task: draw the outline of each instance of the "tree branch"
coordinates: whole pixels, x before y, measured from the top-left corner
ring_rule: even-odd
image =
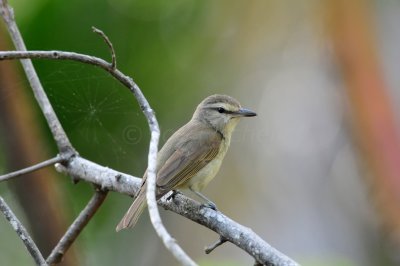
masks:
[[[104,32],[100,30],[95,27],[92,27],[93,32],[94,32],[100,35],[103,39],[109,48],[110,50],[112,60],[111,67],[111,68],[115,70],[117,66],[116,63],[116,59],[115,50],[114,50],[112,42],[110,41],[108,37]]]
[[[62,157],[57,155],[56,157],[50,159],[34,165],[20,170],[3,175],[0,176],[0,182],[16,177],[22,175],[35,171],[50,165],[60,162],[64,160]]]
[[[209,246],[205,247],[205,252],[206,254],[210,254],[214,249],[228,241],[228,240],[221,236],[220,236],[218,240],[214,243]]]
[[[13,228],[21,239],[34,260],[36,264],[42,266],[46,266],[47,264],[38,248],[24,227],[1,196],[0,197],[0,209]]]
[[[107,167],[102,166],[79,156],[75,156],[65,165],[59,163],[55,165],[56,170],[61,173],[71,176],[73,179],[77,179],[85,181],[93,184],[99,186],[101,190],[105,190],[112,191],[131,196],[134,196],[136,192],[139,188],[141,184],[141,179],[130,175],[119,172]]]
[[[61,262],[62,258],[65,253],[76,239],[83,229],[94,215],[104,201],[107,195],[107,191],[100,190],[98,189],[92,197],[86,206],[81,212],[55,247],[47,259],[47,263],[51,265]]]

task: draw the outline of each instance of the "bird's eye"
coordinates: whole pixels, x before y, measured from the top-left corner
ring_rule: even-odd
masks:
[[[217,111],[220,113],[225,113],[225,109],[221,107],[220,107],[216,109],[218,110]]]

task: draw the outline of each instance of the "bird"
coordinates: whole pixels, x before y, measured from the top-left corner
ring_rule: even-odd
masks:
[[[239,102],[231,96],[216,94],[207,97],[198,105],[190,121],[175,132],[165,143],[157,155],[156,172],[156,199],[158,200],[172,190],[174,195],[181,189],[189,189],[206,202],[205,206],[209,207],[216,210],[216,205],[200,192],[217,174],[227,151],[230,145],[232,134],[241,117],[253,117],[258,114],[246,108],[242,108]],[[142,180],[141,186],[135,196],[135,200],[119,223],[116,228],[117,232],[126,228],[133,227],[137,222],[141,214],[147,205],[146,198],[146,189],[147,169]]]

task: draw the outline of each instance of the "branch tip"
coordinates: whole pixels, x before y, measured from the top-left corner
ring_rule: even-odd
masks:
[[[206,254],[209,254],[215,249],[219,246],[223,244],[228,241],[227,239],[222,236],[220,236],[218,240],[214,243],[208,246],[206,246],[204,250]]]
[[[116,57],[114,48],[112,43],[106,34],[101,30],[93,26],[92,27],[92,31],[97,34],[100,35],[107,45],[109,47],[111,55],[112,60],[111,64],[111,68],[114,70],[115,70],[117,66],[116,65]]]

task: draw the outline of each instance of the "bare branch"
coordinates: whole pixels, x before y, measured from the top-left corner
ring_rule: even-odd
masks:
[[[50,159],[34,165],[20,170],[3,175],[0,176],[0,182],[16,177],[22,175],[35,171],[50,165],[63,161],[63,159],[62,157],[57,155],[56,157]]]
[[[35,97],[45,117],[60,152],[71,153],[75,153],[69,140],[56,115],[46,95],[36,72],[30,59],[26,60],[20,60],[28,80],[32,88]],[[17,50],[26,51],[26,47],[15,21],[12,8],[8,4],[6,0],[0,0],[0,13],[7,26],[11,38]]]
[[[166,200],[167,195],[159,201],[159,205],[183,216],[212,230],[246,252],[264,265],[282,265],[280,266],[298,265],[297,263],[268,244],[250,229],[243,226],[232,220],[220,212],[213,211],[209,208],[204,208],[197,202],[180,194],[176,194],[173,200]],[[59,171],[91,183],[97,184],[103,189],[117,192],[128,195],[133,196],[140,187],[142,179],[125,174],[106,167],[101,166],[78,156],[70,158],[70,162],[65,166],[57,163],[55,168]]]
[[[228,241],[226,240],[228,239],[223,238],[225,237],[220,236],[218,240],[216,242],[209,246],[205,247],[205,252],[206,254],[210,254],[214,249],[223,244]]]
[[[97,190],[92,197],[84,209],[83,209],[64,235],[52,251],[46,261],[50,265],[61,262],[62,258],[66,252],[72,244],[76,239],[80,233],[94,215],[104,201],[107,195],[107,191]]]
[[[90,161],[78,156],[77,156],[70,159],[67,165],[57,164],[55,166],[56,170],[67,175],[72,176],[72,178],[80,179],[98,186],[103,190],[113,191],[132,196],[134,196],[136,192],[140,186],[141,182],[140,178],[131,176],[100,165]]]
[[[112,43],[104,32],[100,30],[95,27],[92,27],[93,32],[94,32],[100,35],[106,43],[110,50],[111,54],[112,61],[111,66],[111,68],[115,70],[117,66],[116,63],[116,58],[115,51],[113,47]]]
[[[29,252],[37,265],[43,266],[47,264],[38,248],[24,227],[1,196],[0,197],[0,209],[13,228],[17,233],[20,238],[23,242]]]

